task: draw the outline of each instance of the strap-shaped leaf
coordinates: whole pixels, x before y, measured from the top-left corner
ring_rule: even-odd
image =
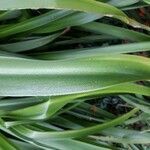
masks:
[[[26,51],[34,49],[39,48],[51,42],[56,39],[56,38],[60,36],[60,33],[56,33],[58,34],[53,34],[48,36],[42,37],[35,39],[28,40],[16,42],[17,43],[2,44],[0,44],[0,49],[4,51],[15,52],[19,52]]]
[[[5,149],[10,150],[18,150],[18,148],[11,143],[6,137],[3,136],[5,135],[0,134],[0,149],[3,150],[7,150]]]
[[[64,106],[67,104],[72,102],[77,99],[81,99],[83,101],[87,100],[91,97],[103,96],[109,94],[117,94],[122,93],[120,94],[128,93],[141,94],[149,96],[150,95],[148,87],[141,86],[136,84],[122,84],[114,86],[108,88],[86,93],[76,94],[65,96],[58,96],[49,98],[47,101],[44,101],[39,104],[39,100],[35,99],[37,100],[37,104],[32,100],[34,103],[34,105],[24,106],[25,107],[23,109],[21,105],[16,106],[16,110],[12,110],[14,109],[8,111],[7,109],[3,109],[3,111],[1,111],[1,115],[3,115],[3,117],[11,118],[15,118],[23,120],[38,120],[50,118],[52,116]],[[4,106],[5,102],[3,100],[3,106]],[[8,105],[8,103],[6,100],[6,105]],[[2,108],[6,108],[4,107],[2,107]],[[12,106],[13,108],[13,103]],[[24,103],[22,104],[24,105]]]
[[[22,125],[19,125],[15,127],[12,127],[11,131],[18,132],[18,133],[28,137],[35,140],[40,140],[49,138],[50,139],[54,140],[68,138],[74,138],[86,136],[90,134],[94,134],[103,130],[107,128],[109,128],[120,124],[129,118],[137,112],[139,110],[136,108],[134,109],[128,113],[125,114],[120,117],[117,118],[110,121],[106,122],[102,124],[97,125],[90,127],[74,130],[65,131],[49,132],[40,132],[33,130],[29,129]]]
[[[84,93],[101,89],[123,83],[136,81],[143,80],[148,80],[150,76],[150,60],[146,58],[142,57],[126,55],[111,55],[107,56],[102,54],[101,57],[91,57],[80,59],[74,59],[59,61],[49,61],[33,60],[20,58],[10,57],[6,57],[0,56],[0,95],[3,96],[51,96],[71,94],[80,93]]]
[[[136,21],[131,19],[124,13],[120,10],[115,7],[110,5],[106,3],[99,2],[94,0],[80,0],[76,1],[64,0],[42,0],[44,1],[38,0],[25,0],[27,1],[21,0],[7,0],[3,1],[0,1],[0,10],[20,9],[28,9],[26,8],[35,9],[43,8],[54,9],[69,9],[78,11],[82,11],[87,12],[100,14],[106,16],[113,17],[122,20],[122,21],[135,27],[142,28],[149,30],[150,30],[150,28],[137,22]]]
[[[36,58],[52,60],[62,59],[79,58],[90,57],[97,56],[101,56],[103,54],[108,54],[106,55],[115,54],[119,54],[140,52],[149,51],[150,49],[150,42],[149,41],[145,42],[136,43],[126,44],[122,44],[111,46],[102,47],[90,48],[84,48],[73,50],[75,49],[59,51],[41,53],[31,54]]]

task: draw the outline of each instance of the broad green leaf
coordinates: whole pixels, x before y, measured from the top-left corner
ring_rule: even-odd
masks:
[[[111,55],[109,56],[103,55],[100,57],[91,57],[80,59],[74,59],[59,61],[46,61],[26,59],[21,58],[7,57],[0,56],[0,87],[1,85],[0,94],[2,96],[49,96],[64,95],[69,94],[84,93],[94,91],[110,87],[118,84],[142,80],[149,80],[150,74],[150,60],[147,58],[137,56],[123,55]]]
[[[4,1],[0,1],[0,10],[20,9],[28,9],[26,8],[35,9],[43,8],[52,9],[65,9],[88,12],[93,13],[100,14],[106,16],[113,17],[121,20],[128,24],[129,24],[135,27],[142,28],[149,30],[150,30],[150,28],[135,21],[127,17],[127,15],[120,10],[116,8],[115,7],[105,3],[94,1],[96,0],[80,0],[76,1],[64,0],[46,0],[43,2],[39,1],[41,0],[36,0],[36,4],[34,0],[25,0],[27,1],[19,0],[13,0],[15,1],[10,0],[6,0]]]
[[[33,55],[35,58],[46,59],[54,60],[61,59],[80,58],[96,56],[102,56],[100,55],[105,54],[109,55],[111,54],[128,53],[132,53],[136,52],[149,51],[150,49],[150,43],[149,41],[147,42],[134,43],[128,44],[123,44],[111,46],[102,47],[92,48],[85,48],[73,50],[74,49],[70,50],[59,51],[40,53],[33,54]]]

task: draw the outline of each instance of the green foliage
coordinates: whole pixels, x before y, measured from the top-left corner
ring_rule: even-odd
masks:
[[[124,1],[116,0],[49,0],[6,0],[0,2],[0,150],[27,150],[41,149],[52,150],[80,150],[84,149],[91,150],[147,150],[150,137],[149,129],[150,121],[150,104],[148,98],[150,95],[149,80],[150,82],[150,61],[149,57],[150,43],[149,27],[145,24],[145,19],[149,18],[147,8],[149,1],[131,0]],[[139,17],[138,11],[142,11],[146,17]],[[110,96],[111,102],[106,100]],[[108,105],[113,107],[112,109]]]

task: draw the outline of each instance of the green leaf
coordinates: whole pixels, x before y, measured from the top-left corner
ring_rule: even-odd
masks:
[[[135,27],[142,28],[149,30],[150,30],[150,28],[135,21],[127,17],[127,15],[120,10],[116,8],[115,7],[105,3],[94,1],[96,0],[80,0],[76,1],[64,0],[54,0],[48,1],[50,0],[46,0],[43,2],[39,1],[41,0],[36,0],[36,4],[34,1],[35,0],[30,0],[22,1],[24,0],[17,1],[19,0],[14,0],[13,2],[10,0],[0,1],[0,10],[19,9],[37,9],[41,8],[54,9],[65,9],[88,12],[93,13],[100,14],[106,16],[113,17],[122,20],[122,21]]]
[[[128,44],[123,44],[111,46],[102,47],[92,48],[85,48],[73,50],[69,50],[59,51],[49,52],[41,53],[31,54],[33,57],[43,59],[49,59],[53,60],[62,59],[79,58],[89,57],[98,56],[102,56],[100,55],[105,54],[109,55],[112,54],[129,53],[140,52],[145,51],[149,51],[150,43],[149,41],[147,42],[134,43]]]
[[[51,42],[56,39],[56,38],[60,36],[60,33],[56,34],[55,34],[39,38],[35,39],[34,39],[23,41],[18,42],[14,43],[4,44],[0,44],[0,49],[4,51],[17,52],[19,52],[31,50],[37,48],[39,48]]]
[[[18,133],[31,138],[32,139],[36,140],[40,140],[50,138],[51,140],[55,140],[61,138],[59,139],[70,138],[74,138],[86,136],[90,134],[93,134],[110,127],[116,126],[116,125],[120,124],[126,120],[138,111],[138,109],[133,109],[133,110],[126,114],[111,121],[109,121],[105,123],[98,125],[81,129],[66,131],[61,131],[53,132],[55,131],[49,132],[40,132],[32,130],[21,125],[15,126],[17,127],[12,127],[11,131],[12,130],[14,132],[18,132]]]
[[[118,27],[114,26],[101,23],[95,22],[94,22],[80,26],[82,30],[85,30],[97,33],[110,35],[116,37],[120,39],[124,39],[134,41],[150,41],[150,36],[143,33],[138,32],[131,30],[120,27]]]
[[[141,0],[127,0],[123,1],[117,0],[110,0],[109,3],[117,7],[123,7],[132,5],[137,3]]]
[[[103,17],[102,15],[88,13],[80,12],[75,12],[71,14],[60,19],[54,20],[56,21],[51,22],[45,26],[37,29],[38,30],[36,30],[32,32],[38,34],[49,33],[54,32],[59,30],[73,26],[78,26],[83,24],[88,23]]]
[[[7,27],[2,28],[0,31],[0,38],[2,38],[13,35],[15,34],[24,33],[24,32],[29,33],[29,31],[34,30],[49,23],[61,18],[63,18],[63,17],[73,13],[73,11],[61,10],[62,11],[52,10],[54,11],[50,11],[42,15],[28,19],[19,23],[17,23],[13,25],[11,25]]]
[[[60,61],[47,61],[35,60],[11,57],[6,57],[0,56],[0,95],[3,96],[51,96],[71,94],[84,93],[88,92],[102,89],[110,87],[118,84],[142,80],[149,80],[150,74],[150,60],[146,58],[136,56],[124,55],[111,55],[109,56],[103,55],[100,57],[92,57],[80,59],[76,59]]]
[[[30,99],[28,100],[34,103],[30,105],[26,106],[25,107],[25,103],[20,103],[23,105],[12,105],[12,108],[13,109],[8,111],[9,107],[10,107],[7,102],[8,101],[2,103],[2,109],[4,105],[4,108],[8,105],[8,108],[1,111],[1,116],[3,116],[5,118],[13,118],[21,120],[40,120],[49,118],[55,115],[62,107],[69,103],[73,102],[78,99],[82,100],[83,101],[87,100],[91,97],[103,96],[109,94],[128,93],[133,93],[147,95],[149,96],[150,95],[149,88],[147,87],[142,86],[134,84],[120,84],[122,85],[118,85],[95,91],[84,93],[79,93],[71,95],[63,96],[58,96],[49,98],[47,101],[43,100],[43,103],[41,100],[37,100],[37,103],[35,103],[35,100]],[[15,110],[13,110],[16,106],[18,108]],[[21,107],[24,106],[24,108]]]
[[[138,98],[134,98],[134,97],[129,95],[127,96],[120,96],[124,101],[138,108],[144,112],[148,114],[150,114],[150,107],[139,103],[137,101]]]
[[[119,128],[110,128],[105,130],[104,129],[101,133],[106,136],[100,136],[92,137],[96,140],[108,141],[111,142],[120,143],[125,144],[123,143],[132,144],[149,144],[150,133],[147,133],[139,132],[135,130],[131,130]]]
[[[0,21],[5,21],[3,20],[7,21],[6,20],[14,19],[20,16],[21,15],[21,11],[19,10],[15,10],[13,11],[8,11],[4,12],[1,14],[0,15]]]
[[[143,0],[145,3],[150,4],[150,0]]]
[[[18,148],[13,145],[8,139],[1,134],[0,135],[0,150],[7,150],[5,149],[10,150],[18,150]]]

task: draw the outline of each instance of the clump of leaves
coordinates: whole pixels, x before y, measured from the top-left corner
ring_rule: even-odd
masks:
[[[92,150],[122,150],[120,149],[143,150],[148,149],[150,135],[149,131],[150,109],[149,99],[150,93],[149,83],[150,77],[150,61],[149,57],[150,43],[150,38],[149,33],[150,29],[148,21],[149,15],[149,1],[135,0],[126,1],[114,0],[80,0],[76,1],[64,0],[44,0],[46,1],[22,0],[6,0],[0,2],[0,97],[0,149],[9,150],[43,149],[56,150],[78,150],[83,149]]]

